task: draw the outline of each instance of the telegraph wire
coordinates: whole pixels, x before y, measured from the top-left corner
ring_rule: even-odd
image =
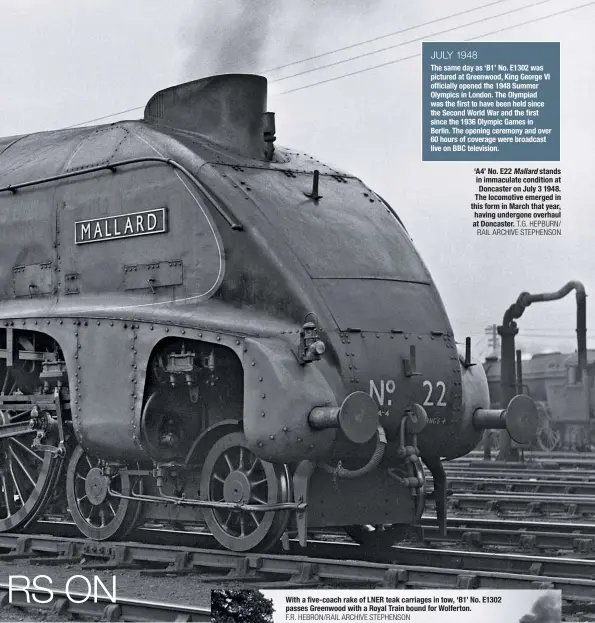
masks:
[[[412,55],[400,58],[344,74],[284,91],[270,95],[272,97],[291,93],[338,80],[360,74],[365,72],[384,67],[421,56],[421,52]],[[571,12],[572,11],[588,7],[595,4],[595,0],[590,2],[543,16],[505,27],[473,37],[463,40],[468,42],[533,23]]]
[[[90,123],[103,120],[122,114],[139,110],[144,108],[144,106],[139,106],[120,111],[84,121],[61,128],[62,129],[69,129],[73,128]]]
[[[469,26],[482,23],[490,20],[509,15],[513,13],[534,7],[551,1],[553,0],[539,0],[539,1],[498,14],[482,18],[426,35],[395,44],[347,58],[335,61],[318,67],[306,69],[296,73],[269,81],[272,83],[278,83],[296,77],[335,66],[343,64],[384,52],[399,47],[420,41],[457,30]]]
[[[443,17],[432,20],[413,26],[402,29],[366,40],[322,53],[265,70],[262,70],[262,73],[269,73],[290,67],[296,65],[358,47],[413,30],[436,23],[450,19],[504,2],[511,0],[497,0],[492,2]]]
[[[349,46],[337,49],[317,56],[331,55],[330,54],[354,47],[403,32],[435,23],[456,17],[468,12],[503,2],[509,0],[497,0],[497,1],[471,9],[433,20],[389,34],[385,35]],[[358,74],[367,71],[413,58],[420,55],[417,54],[399,59],[346,74],[293,89],[274,94],[271,94],[272,97],[289,93],[332,81]],[[539,2],[499,14],[462,25],[453,27],[449,29],[428,35],[429,37],[447,32],[485,21],[489,19],[494,19],[498,17],[502,17],[514,12],[528,8],[551,1],[552,0],[541,0]],[[86,124],[104,120],[113,117],[123,114],[143,109],[144,105],[126,109],[94,118],[83,121],[63,127],[62,129],[70,129],[81,126]],[[386,50],[401,45],[405,45],[405,43],[401,43],[383,49],[378,51],[355,56],[339,62],[343,63]],[[314,71],[332,66],[334,64],[330,64],[324,66],[295,74],[275,80],[269,81],[272,83],[278,82],[310,71]],[[290,66],[310,60],[309,58],[299,61],[295,61],[287,65],[267,70],[270,72],[283,67]],[[405,42],[408,43],[419,41],[426,38],[426,36]],[[534,20],[544,19],[559,14],[558,12],[544,17]],[[520,26],[531,22],[526,22],[516,25]],[[488,33],[480,36],[487,36],[494,33]],[[511,26],[507,28],[513,28],[517,26]],[[560,13],[568,12],[567,10]]]

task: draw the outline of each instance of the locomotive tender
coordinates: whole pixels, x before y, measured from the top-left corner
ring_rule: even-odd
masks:
[[[304,546],[308,528],[341,525],[362,545],[394,542],[422,513],[426,496],[422,459],[434,476],[437,512],[444,527],[446,486],[441,459],[464,455],[476,446],[485,428],[504,427],[520,442],[528,436],[537,416],[530,398],[517,396],[506,410],[489,410],[488,386],[482,366],[459,354],[441,299],[399,218],[385,202],[358,179],[294,151],[275,147],[274,115],[266,112],[266,78],[240,74],[211,77],[162,90],[148,101],[143,120],[0,138],[0,531],[21,529],[52,510],[68,510],[83,535],[99,540],[123,537],[142,521],[192,526],[203,521],[222,545],[236,551],[267,550],[286,532],[295,530]]]

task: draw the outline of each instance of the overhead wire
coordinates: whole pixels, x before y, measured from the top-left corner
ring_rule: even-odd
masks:
[[[316,86],[367,72],[376,69],[384,67],[415,58],[421,56],[421,53],[418,53],[396,59],[358,70],[323,80],[280,92],[272,95],[273,96],[283,95],[310,88]],[[509,30],[571,12],[572,11],[588,7],[595,4],[595,0],[584,4],[566,9],[519,23],[508,26],[473,37],[464,39],[465,42],[473,41],[488,36],[500,33]]]
[[[262,73],[270,73],[293,66],[328,56],[351,49],[401,34],[426,26],[456,17],[498,4],[512,0],[495,0],[495,1],[469,9],[438,18],[419,24],[381,35],[362,41],[339,48],[288,63],[268,69],[262,70]]]
[[[340,63],[344,63],[384,51],[396,47],[455,30],[496,18],[505,16],[518,11],[551,1],[553,0],[542,0],[538,2],[492,16],[483,18],[411,40],[390,46],[380,50],[366,53],[316,68],[271,81],[270,83],[278,82],[307,73],[324,69]],[[453,18],[472,11],[501,3],[508,0],[498,0],[485,5],[432,20],[404,29],[376,37],[372,39],[327,52],[323,54],[293,62],[286,65],[271,69],[270,71],[305,62],[312,59],[336,53],[345,49],[355,47],[397,34],[430,25],[437,22]],[[306,85],[271,95],[282,95],[346,77],[419,56],[419,53],[413,55],[339,76]],[[69,129],[103,120],[123,114],[143,109],[145,106],[137,106],[83,121],[67,126],[61,129]],[[557,14],[552,14],[539,19],[544,19]],[[487,33],[480,36],[487,36],[493,33]],[[507,28],[517,27],[515,25]]]
[[[513,13],[534,7],[551,1],[553,0],[539,0],[539,1],[491,16],[484,17],[476,20],[455,26],[419,37],[367,52],[345,59],[338,60],[328,64],[308,69],[276,79],[269,81],[273,84],[306,74],[336,66],[381,53],[399,47],[420,41],[457,30],[465,27],[482,23],[490,20],[509,15]]]

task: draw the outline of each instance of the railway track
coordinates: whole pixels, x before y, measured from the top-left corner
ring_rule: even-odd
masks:
[[[555,494],[562,495],[595,496],[595,481],[585,481],[579,478],[573,479],[528,478],[520,476],[496,478],[489,478],[476,476],[457,475],[448,478],[448,488],[454,492],[488,492],[537,493],[543,495]]]
[[[573,459],[578,458],[587,459],[591,459],[595,466],[595,452],[561,451],[554,451],[548,452],[536,450],[525,451],[525,456],[535,459],[544,459],[555,460],[556,458]],[[464,457],[462,458],[476,458],[483,459],[483,450],[473,450]]]
[[[240,582],[244,585],[273,588],[321,585],[398,588],[561,588],[565,601],[590,604],[595,594],[595,561],[576,558],[560,558],[532,555],[454,550],[423,547],[398,546],[384,552],[376,552],[371,562],[370,555],[354,544],[323,541],[310,541],[306,555],[296,555],[295,542],[290,542],[290,551],[285,554],[243,554],[216,549],[133,542],[90,542],[84,539],[24,534],[2,534],[0,538],[0,548],[7,552],[0,555],[0,560],[25,561],[35,564],[75,565],[82,570],[103,570],[136,569],[145,576],[195,574],[200,583]],[[209,537],[205,534],[188,535],[201,540]],[[160,529],[158,537],[163,542],[164,531]]]
[[[571,480],[589,482],[595,482],[595,470],[582,470],[574,469],[570,470],[550,469],[530,469],[521,470],[509,468],[483,468],[479,466],[447,466],[446,471],[448,478],[473,476],[493,480],[505,478],[534,479],[563,480]]]
[[[111,621],[187,621],[202,622],[211,621],[211,609],[167,603],[133,599],[116,596],[115,603],[105,596],[98,595],[95,599],[89,599],[87,595],[76,592],[53,590],[52,600],[48,600],[48,592],[44,589],[28,588],[27,592],[15,591],[10,592],[9,584],[0,583],[0,608],[8,605],[22,609],[33,610],[49,610],[53,615],[62,616],[86,617],[94,620]],[[34,602],[33,598],[37,598],[38,602]]]
[[[421,541],[430,544],[458,544],[465,547],[482,548],[486,547],[513,548],[523,551],[543,551],[572,552],[578,555],[592,555],[595,551],[595,523],[521,521],[479,518],[449,518],[446,536],[442,536],[433,518],[425,517],[421,521],[422,531]]]
[[[496,467],[500,466],[513,467],[519,469],[524,469],[524,466],[538,465],[543,466],[555,466],[566,469],[570,468],[591,469],[595,468],[595,453],[587,455],[564,456],[560,457],[549,455],[541,457],[530,456],[526,456],[524,461],[514,462],[510,461],[486,460],[479,456],[465,455],[464,457],[455,459],[447,463],[447,466],[457,465],[458,466],[491,466]]]
[[[502,516],[544,516],[562,518],[595,518],[595,496],[559,495],[544,497],[544,493],[516,493],[510,492],[470,493],[455,491],[448,498],[449,509],[454,513],[480,513]],[[430,499],[426,508],[431,508],[434,502]]]

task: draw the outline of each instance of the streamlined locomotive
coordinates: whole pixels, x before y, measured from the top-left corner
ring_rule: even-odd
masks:
[[[433,474],[437,513],[445,526],[445,480],[441,459],[464,455],[476,446],[485,428],[506,428],[518,442],[527,439],[536,423],[535,407],[527,396],[515,397],[505,410],[491,410],[484,370],[458,351],[439,293],[398,216],[382,198],[358,179],[297,152],[275,146],[275,117],[266,111],[267,82],[262,76],[221,75],[167,88],[150,98],[142,120],[0,138],[0,531],[21,530],[54,509],[67,509],[81,532],[91,539],[117,539],[146,521],[189,526],[204,522],[220,544],[237,552],[273,548],[284,533],[296,533],[304,545],[309,528],[340,525],[360,544],[394,543],[422,514],[427,493],[422,460]]]

